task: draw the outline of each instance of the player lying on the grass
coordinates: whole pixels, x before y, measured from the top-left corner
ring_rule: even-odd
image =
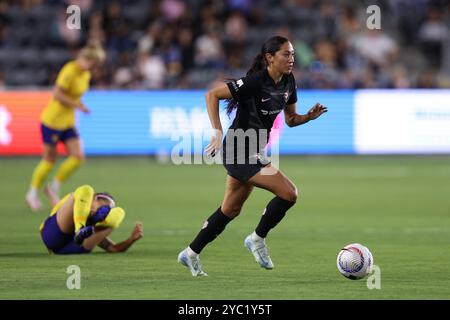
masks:
[[[49,217],[40,225],[40,230],[43,241],[50,253],[63,254],[90,253],[97,245],[108,252],[124,252],[136,241],[140,239],[143,235],[143,228],[141,223],[137,222],[129,238],[122,242],[116,244],[107,237],[119,226],[125,217],[125,211],[121,208],[115,206],[115,201],[113,197],[107,193],[94,193],[94,189],[88,185],[84,185],[79,187],[72,193],[67,194],[52,210]]]

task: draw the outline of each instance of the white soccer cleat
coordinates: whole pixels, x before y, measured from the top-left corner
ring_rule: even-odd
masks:
[[[52,184],[46,185],[44,189],[44,192],[48,198],[52,206],[54,206],[60,201],[59,194],[59,188],[55,188],[55,186],[52,182]]]
[[[42,205],[38,196],[35,192],[29,191],[26,195],[25,199],[27,204],[33,212],[36,212],[42,209]]]
[[[200,262],[200,259],[198,255],[195,257],[189,257],[188,253],[186,248],[185,250],[181,251],[178,256],[178,262],[187,267],[191,272],[194,277],[199,276],[207,276],[207,273],[202,270],[202,266]]]
[[[250,235],[245,238],[244,244],[247,248],[253,255],[257,263],[262,267],[269,270],[274,268],[273,262],[272,261],[269,255],[268,249],[265,243],[265,240],[261,241],[254,241],[251,236],[252,235]]]

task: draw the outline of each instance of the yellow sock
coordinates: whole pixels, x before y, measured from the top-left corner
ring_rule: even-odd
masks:
[[[112,208],[105,220],[101,222],[96,224],[96,226],[101,227],[113,228],[114,229],[118,228],[125,216],[125,212],[122,208],[118,207],[114,207],[116,208]]]
[[[54,165],[54,163],[46,161],[47,160],[41,160],[34,170],[32,176],[31,183],[31,187],[32,187],[36,189],[40,189],[52,169]]]
[[[89,216],[92,202],[94,194],[94,190],[91,186],[87,185],[83,185],[75,190],[74,195],[74,199],[73,216],[75,228],[75,232],[78,232],[82,227],[86,226],[86,222]]]
[[[78,159],[78,158],[71,156],[69,156],[60,166],[55,176],[55,179],[60,183],[62,183],[68,179],[81,164],[83,162]]]

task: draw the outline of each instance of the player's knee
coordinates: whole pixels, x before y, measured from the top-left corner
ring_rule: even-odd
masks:
[[[72,156],[80,162],[80,164],[85,163],[86,159],[84,154],[79,154]]]
[[[94,189],[89,185],[82,185],[75,190],[75,194],[81,196],[93,196],[94,194]]]
[[[56,162],[56,156],[50,155],[45,155],[43,158],[43,160],[52,164],[55,164]]]
[[[298,196],[298,190],[296,186],[293,186],[293,187],[285,191],[282,196],[279,196],[285,200],[295,203],[297,202]]]
[[[87,185],[83,185],[79,187],[79,188],[85,192],[92,193],[94,192],[94,188],[93,190],[92,186],[85,184]]]
[[[242,206],[237,205],[235,206],[222,206],[222,213],[232,219],[239,215],[241,211],[242,207]]]

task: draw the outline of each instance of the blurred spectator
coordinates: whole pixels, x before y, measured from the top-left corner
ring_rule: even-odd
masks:
[[[244,16],[238,11],[233,11],[226,20],[225,25],[225,35],[228,42],[235,44],[243,44],[246,39],[247,29],[247,22]]]
[[[0,90],[2,90],[6,89],[6,87],[3,74],[2,73],[1,71],[0,73]]]
[[[107,40],[106,42],[106,46],[108,50],[115,51],[116,53],[120,53],[127,50],[132,50],[133,48],[129,35],[130,30],[123,14],[122,7],[119,2],[112,2],[107,5],[106,10],[103,21],[103,25],[106,35]]]
[[[119,61],[119,65],[113,76],[114,86],[120,88],[131,88],[136,85],[136,80],[135,71],[133,67],[133,58],[129,52],[125,52],[120,55]]]
[[[195,42],[195,64],[200,67],[205,68],[224,68],[225,66],[224,54],[221,41],[219,37],[217,32],[212,28],[208,28],[205,34],[200,35]]]
[[[194,32],[198,35],[205,33],[209,30],[217,30],[221,29],[222,25],[217,16],[215,7],[212,4],[208,3],[200,9],[199,19],[194,22]]]
[[[396,18],[396,24],[398,27],[398,31],[401,37],[402,44],[409,44],[417,42],[417,33],[418,27],[424,20],[427,8],[427,4],[431,1],[427,0],[391,0],[386,3],[391,7],[392,13]]]
[[[164,28],[160,40],[159,51],[167,70],[167,76],[168,85],[174,86],[179,75],[181,74],[182,70],[181,51],[180,47],[175,39],[175,29],[171,28]]]
[[[160,5],[160,11],[163,15],[163,16],[168,22],[172,22],[175,21],[181,17],[184,13],[186,9],[186,5],[184,1],[178,0],[163,0]]]
[[[6,42],[5,40],[7,36],[7,28],[0,20],[0,48],[6,44]]]
[[[315,46],[315,55],[318,60],[325,66],[329,68],[336,68],[337,64],[337,57],[336,46],[331,42],[327,40],[323,40],[318,42],[317,42]]]
[[[178,33],[178,42],[180,47],[181,55],[181,63],[183,68],[182,72],[184,73],[190,71],[194,66],[194,55],[193,38],[193,34],[190,28],[182,28]]]
[[[409,78],[408,77],[406,69],[402,66],[396,66],[392,71],[392,87],[396,89],[404,89],[409,88],[411,87],[411,83]]]
[[[393,39],[382,31],[380,30],[368,30],[363,33],[356,36],[350,40],[350,43],[361,56],[367,59],[369,63],[381,68],[389,68],[390,64],[394,61],[398,53],[398,49],[397,45]]]
[[[142,87],[149,89],[161,89],[164,87],[166,79],[167,71],[164,61],[161,56],[155,54],[143,53],[139,53],[138,68],[139,74],[142,79]]]
[[[377,88],[377,86],[374,73],[371,68],[366,68],[363,73],[361,79],[357,84],[356,88]]]
[[[91,16],[89,22],[89,30],[88,37],[89,41],[97,41],[103,44],[104,44],[106,39],[104,31],[102,27],[103,21],[103,17],[101,13],[102,12],[94,12]]]
[[[243,14],[239,11],[232,11],[228,17],[225,22],[225,35],[224,44],[225,50],[227,57],[227,64],[232,68],[238,69],[243,67],[243,56],[245,48],[245,42],[247,38],[247,22]]]
[[[252,12],[257,4],[255,0],[227,0],[227,9],[230,11],[238,11],[245,15],[246,16],[250,16]]]
[[[317,26],[318,30],[318,34],[323,38],[330,40],[336,40],[337,36],[336,12],[335,6],[332,2],[328,1],[324,1],[320,6],[319,17],[320,22]]]
[[[436,75],[434,71],[430,69],[423,71],[419,76],[418,85],[417,83],[417,88],[425,89],[429,89],[434,88],[437,86],[437,82]]]
[[[8,4],[5,2],[1,2],[0,0],[0,48],[4,42],[6,38],[6,33],[7,27],[10,22],[8,16]]]
[[[159,21],[155,21],[148,26],[146,34],[142,37],[140,39],[138,43],[138,50],[140,53],[144,53],[149,52],[153,49],[158,38],[158,34],[160,33],[162,29],[162,25]]]
[[[61,6],[58,10],[56,14],[56,18],[53,24],[53,37],[57,44],[62,44],[70,48],[76,47],[80,45],[81,39],[81,29],[69,29],[66,24],[67,20],[66,6]]]
[[[450,36],[447,25],[443,21],[441,12],[437,8],[431,7],[428,12],[427,19],[422,25],[419,30],[419,37],[422,49],[431,67],[440,68],[441,66],[443,54],[443,47],[444,43]]]
[[[355,12],[353,8],[348,6],[345,6],[339,18],[339,23],[337,27],[339,35],[342,38],[346,38],[353,35],[357,34],[360,30],[361,28],[360,23],[356,16]]]

